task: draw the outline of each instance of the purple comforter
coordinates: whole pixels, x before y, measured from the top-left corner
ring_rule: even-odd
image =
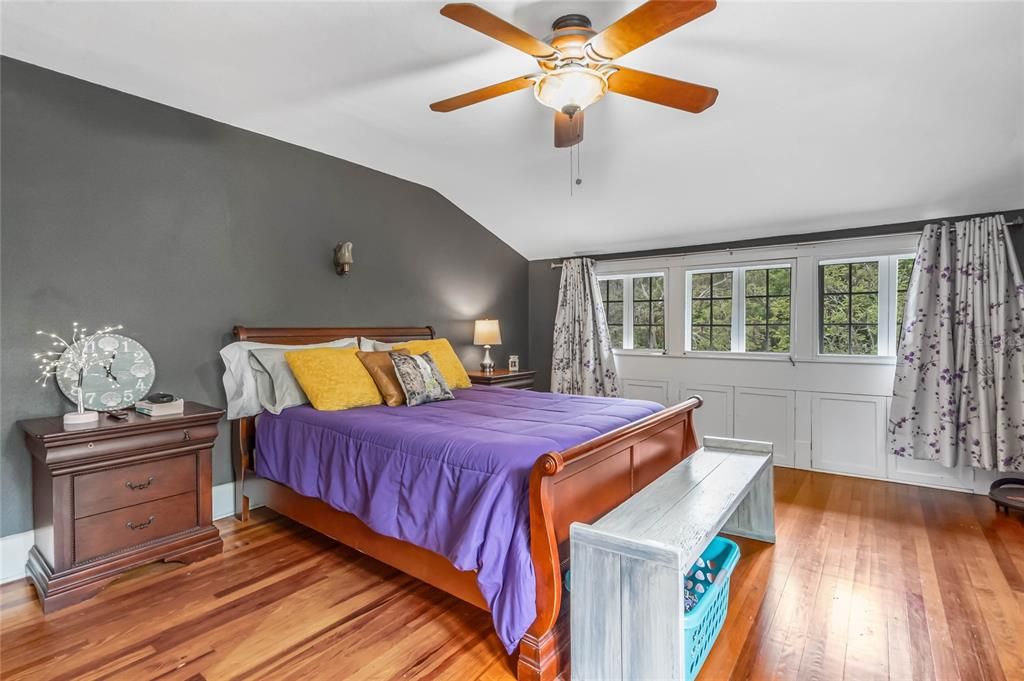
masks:
[[[289,408],[279,415],[264,413],[257,420],[256,473],[354,515],[380,534],[398,538],[441,554],[461,570],[476,570],[479,588],[490,607],[496,631],[510,653],[536,617],[535,578],[530,555],[528,485],[532,464],[543,453],[563,450],[663,409],[656,403],[622,399],[581,397],[497,388],[475,387],[454,392],[457,399],[413,407],[369,407],[336,412],[318,411],[309,406]]]

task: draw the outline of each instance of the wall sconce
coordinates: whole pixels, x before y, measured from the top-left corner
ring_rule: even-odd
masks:
[[[352,242],[338,242],[334,250],[334,261],[336,272],[339,276],[343,276],[349,272],[353,261],[353,256],[352,252],[353,246]]]

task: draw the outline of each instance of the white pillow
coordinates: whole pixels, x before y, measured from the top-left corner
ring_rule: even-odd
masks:
[[[256,415],[262,411],[257,389],[257,381],[254,369],[250,365],[250,350],[261,348],[292,349],[327,347],[353,347],[358,345],[357,338],[351,337],[313,345],[289,345],[262,343],[243,341],[231,343],[219,351],[225,366],[223,382],[227,399],[227,419],[233,419]]]
[[[383,351],[389,351],[393,349],[393,344],[385,343],[364,337],[360,337],[359,342],[360,350],[364,352]]]

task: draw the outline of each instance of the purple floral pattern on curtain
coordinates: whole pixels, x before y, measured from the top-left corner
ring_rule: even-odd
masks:
[[[552,392],[579,395],[615,397],[619,395],[619,384],[610,335],[598,281],[593,269],[593,259],[575,258],[564,260],[554,329],[551,386]]]
[[[1003,216],[989,216],[955,223],[927,226],[922,234],[909,287],[899,345],[889,429],[890,452],[898,456],[938,461],[947,468],[965,465],[1002,471],[1024,471],[1024,283]]]

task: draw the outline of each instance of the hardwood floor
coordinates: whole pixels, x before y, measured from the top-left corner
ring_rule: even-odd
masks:
[[[170,564],[143,568],[123,577],[94,599],[44,618],[31,588],[24,581],[0,587],[0,675],[4,679],[209,679],[512,679],[512,667],[491,629],[488,615],[269,512],[258,510],[247,526],[230,519],[218,522],[225,544],[224,555],[189,566]],[[741,540],[743,556],[733,576],[729,618],[699,679],[852,679],[1024,680],[1024,527],[1020,515],[998,516],[984,497],[777,468],[776,481],[778,542],[774,547]]]

